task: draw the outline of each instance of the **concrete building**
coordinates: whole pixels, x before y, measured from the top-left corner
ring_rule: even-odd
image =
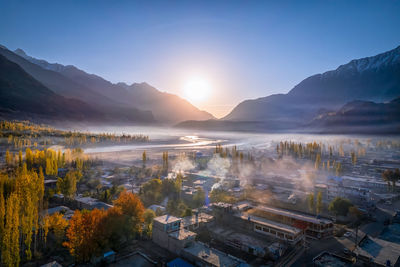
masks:
[[[200,242],[195,242],[196,233],[188,230],[183,227],[189,228],[199,224],[201,222],[206,223],[212,221],[212,216],[200,213],[199,216],[189,216],[183,219],[168,215],[160,216],[153,219],[153,234],[152,238],[153,242],[175,254],[181,256],[190,262],[195,264],[197,266],[204,266],[231,267],[244,266],[245,262],[232,256],[215,249],[211,248]]]
[[[329,266],[333,266],[348,267],[353,266],[353,262],[350,260],[328,252],[324,251],[314,258],[313,261],[314,266],[322,267]]]
[[[257,238],[252,235],[246,234],[239,232],[233,230],[229,228],[221,227],[218,226],[210,228],[213,238],[223,243],[236,249],[258,257],[264,257],[269,255],[271,256],[275,256],[276,251],[275,249],[277,243],[264,237],[265,236],[260,236]],[[280,248],[285,249],[285,245],[281,245]],[[280,256],[281,254],[277,255]]]
[[[185,248],[189,247],[194,243],[196,235],[198,235],[196,233],[185,229],[181,229],[173,232],[168,235],[168,240],[167,249],[172,252],[179,255],[181,251]]]
[[[97,209],[102,209],[106,210],[114,206],[100,201],[97,199],[89,197],[78,197],[74,199],[78,209],[83,209],[92,210],[96,208]]]
[[[149,206],[148,209],[150,209],[154,211],[155,212],[161,212],[161,214],[165,213],[166,209],[164,206],[158,205],[152,204],[154,205]]]
[[[153,242],[170,251],[179,255],[181,250],[186,247],[192,244],[196,237],[196,233],[187,230],[182,227],[182,220],[183,219],[168,215],[165,215],[154,218],[153,223],[152,238]]]
[[[237,215],[240,219],[247,221],[252,227],[255,232],[275,238],[292,244],[296,244],[303,239],[303,232],[302,230],[292,226],[280,223],[266,219],[261,217],[253,216],[249,214],[245,214],[241,215]]]
[[[188,230],[192,230],[193,231],[203,227],[207,224],[211,223],[213,221],[214,217],[211,215],[201,212],[199,213],[195,213],[195,214],[191,216],[183,217],[181,223],[182,223],[182,227]]]
[[[249,215],[263,218],[272,221],[280,223],[294,227],[305,231],[305,236],[316,239],[320,239],[329,237],[333,235],[333,222],[327,219],[298,212],[264,206],[259,206],[248,211]]]
[[[360,242],[356,249],[353,252],[357,255],[357,259],[371,266],[400,266],[400,244],[395,243],[386,241],[378,238],[373,238],[367,235],[360,241]]]
[[[200,242],[195,242],[191,247],[185,248],[182,252],[183,257],[184,257],[190,261],[195,263],[196,266],[204,267],[208,266],[219,267],[231,267],[248,266],[244,261],[237,258],[231,255],[227,254],[215,249],[208,246]]]
[[[328,201],[332,200],[336,197],[340,197],[349,199],[353,202],[363,203],[372,201],[371,196],[371,190],[366,188],[357,187],[351,186],[329,185],[327,185],[327,195]]]

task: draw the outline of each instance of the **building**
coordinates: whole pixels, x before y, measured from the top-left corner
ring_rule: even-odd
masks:
[[[45,179],[44,182],[45,189],[56,189],[57,185],[57,180],[53,179]]]
[[[370,189],[376,191],[386,192],[388,187],[386,182],[382,180],[375,179],[370,177],[361,177],[343,176],[339,177],[335,176],[329,176],[328,179],[328,183],[334,183],[342,186],[351,187],[358,187]]]
[[[179,255],[182,250],[192,245],[194,242],[197,235],[196,233],[185,229],[178,229],[180,230],[169,233],[168,238],[167,248],[169,251]]]
[[[92,210],[96,208],[97,209],[102,209],[106,210],[114,206],[100,201],[94,198],[88,197],[78,197],[74,199],[78,209],[83,209]]]
[[[183,249],[182,254],[185,258],[199,266],[203,267],[207,266],[220,267],[231,267],[248,266],[244,261],[233,256],[222,252],[206,245],[200,242],[196,242],[191,246]]]
[[[148,209],[150,209],[157,213],[157,211],[161,213],[161,214],[165,213],[166,209],[164,206],[154,204],[148,207]]]
[[[252,235],[239,232],[233,230],[229,228],[217,226],[210,228],[213,238],[229,246],[255,256],[260,257],[264,257],[268,255],[275,257],[275,252],[276,242],[267,239],[263,236],[260,236],[257,238]],[[284,250],[287,247],[281,244],[279,247]]]
[[[61,267],[63,266],[56,261],[54,261],[40,266],[41,267]]]
[[[379,266],[399,266],[400,262],[400,244],[395,243],[387,241],[377,238],[373,238],[367,235],[360,241],[360,242],[356,249],[353,252],[357,255],[357,259],[370,265]]]
[[[286,225],[294,227],[305,231],[305,236],[316,239],[320,239],[329,237],[333,235],[333,228],[334,226],[332,221],[327,219],[298,212],[264,206],[259,206],[248,211],[249,217],[254,217],[267,219],[267,224],[271,222],[277,222]]]
[[[193,231],[198,229],[199,228],[203,227],[213,221],[214,217],[211,215],[201,212],[200,213],[196,212],[195,213],[195,214],[191,216],[183,217],[181,223],[182,223],[182,227],[188,230],[192,230]]]
[[[302,230],[298,228],[288,225],[273,221],[260,217],[255,216],[248,214],[238,214],[236,216],[247,222],[255,232],[272,237],[273,238],[281,240],[292,244],[296,244],[303,239],[304,235]]]
[[[152,238],[153,242],[170,251],[179,255],[180,251],[193,243],[197,234],[188,230],[187,230],[182,227],[182,220],[183,219],[168,215],[165,215],[154,218],[153,223]]]
[[[51,208],[43,211],[43,214],[52,215],[56,213],[60,213],[63,214],[63,218],[68,220],[73,216],[74,212],[74,211],[69,208],[65,206],[59,206]]]
[[[347,258],[341,257],[335,254],[324,251],[314,258],[313,261],[314,266],[318,266],[322,267],[329,266],[334,266],[347,267],[353,266],[353,262]]]
[[[177,258],[167,263],[167,267],[193,267],[195,266],[191,264],[184,260],[180,258]]]
[[[206,223],[211,221],[213,217],[207,214],[199,213],[196,219],[196,215],[183,218],[184,219],[168,215],[160,216],[153,219],[153,227],[152,238],[153,242],[175,254],[180,256],[197,266],[216,266],[231,267],[244,266],[245,262],[232,256],[210,247],[200,242],[195,242],[196,233],[186,229],[197,225],[201,222]],[[177,261],[170,262],[168,266],[181,266],[186,267],[187,265],[178,259]]]

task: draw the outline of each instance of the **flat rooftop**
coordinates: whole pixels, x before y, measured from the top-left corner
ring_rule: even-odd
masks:
[[[242,262],[238,259],[213,248],[211,248],[199,242],[195,242],[192,246],[184,249],[184,252],[189,254],[213,266],[222,267],[234,267],[239,266]]]
[[[359,246],[353,251],[357,254],[367,258],[372,259],[376,263],[386,266],[387,260],[390,260],[391,264],[394,266],[399,259],[400,255],[400,245],[395,243],[376,238],[373,238],[367,235],[359,244]]]
[[[316,266],[326,267],[324,266],[337,267],[344,267],[351,266],[353,265],[351,261],[344,258],[338,256],[334,254],[324,251],[312,260]]]
[[[301,233],[301,230],[295,227],[280,223],[273,221],[261,217],[250,215],[252,214],[242,213],[244,214],[236,215],[242,219],[247,221],[250,216],[250,221],[266,226],[272,228],[285,232],[295,235]]]
[[[297,212],[282,209],[269,207],[265,206],[258,206],[252,210],[250,211],[254,211],[258,210],[271,213],[274,214],[283,216],[288,217],[302,221],[304,221],[316,224],[326,224],[333,223],[332,221],[327,219],[321,218],[317,218],[313,216]]]
[[[197,223],[197,222],[201,223],[205,223],[210,222],[214,218],[213,216],[202,212],[198,214],[197,218],[196,220],[196,215],[189,216],[182,218],[182,223],[183,227],[185,227],[193,225]]]
[[[223,202],[219,202],[217,203],[213,203],[212,206],[224,208],[232,207],[234,205],[227,203]]]
[[[168,224],[174,222],[179,221],[182,219],[171,215],[166,214],[168,215],[165,215],[154,218],[154,220],[162,224]]]
[[[253,247],[260,248],[264,248],[270,246],[273,242],[274,241],[268,239],[263,236],[260,238],[256,238],[252,236],[242,233],[237,232],[232,230],[221,227],[214,227],[210,229],[212,233],[218,236],[220,236],[227,240],[237,240],[241,242],[243,244],[249,245]]]
[[[190,237],[193,237],[197,235],[196,233],[185,229],[181,229],[179,230],[171,233],[168,235],[178,240],[184,240]]]

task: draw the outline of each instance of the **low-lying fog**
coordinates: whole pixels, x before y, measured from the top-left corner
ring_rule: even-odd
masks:
[[[376,140],[400,140],[400,137],[385,136],[353,135],[324,135],[283,133],[281,134],[233,132],[210,131],[192,130],[167,127],[157,127],[137,126],[125,127],[106,126],[102,127],[87,127],[75,128],[74,130],[86,131],[96,133],[133,134],[143,134],[149,136],[151,142],[127,145],[101,146],[92,147],[84,149],[86,153],[97,153],[142,150],[205,150],[214,148],[217,143],[228,146],[234,145],[243,150],[265,150],[274,149],[277,143],[281,141],[290,141],[306,143],[307,142],[313,142],[322,143],[326,145],[337,145],[347,140],[356,140],[364,145],[368,144],[369,146],[374,144]]]

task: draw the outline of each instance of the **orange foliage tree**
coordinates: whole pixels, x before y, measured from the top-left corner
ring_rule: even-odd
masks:
[[[95,209],[92,211],[76,211],[70,220],[70,224],[66,234],[68,240],[62,244],[68,248],[71,254],[75,257],[78,262],[87,262],[94,256],[100,255],[104,248],[116,248],[120,242],[128,240],[135,237],[142,229],[144,208],[138,196],[127,191],[123,191],[114,203],[115,206],[107,211]]]
[[[144,221],[143,216],[145,209],[139,197],[135,194],[133,194],[124,190],[120,195],[118,199],[114,201],[115,208],[119,208],[123,215],[125,223],[126,233],[129,238],[133,238],[136,234],[141,232],[141,227]]]
[[[64,242],[63,245],[68,248],[70,252],[75,258],[79,262],[84,262],[89,261],[92,257],[101,253],[101,240],[100,240],[102,236],[99,232],[99,224],[102,219],[105,215],[104,210],[95,209],[92,211],[82,211],[76,210],[70,221],[70,225],[68,229],[66,234],[68,241]]]

